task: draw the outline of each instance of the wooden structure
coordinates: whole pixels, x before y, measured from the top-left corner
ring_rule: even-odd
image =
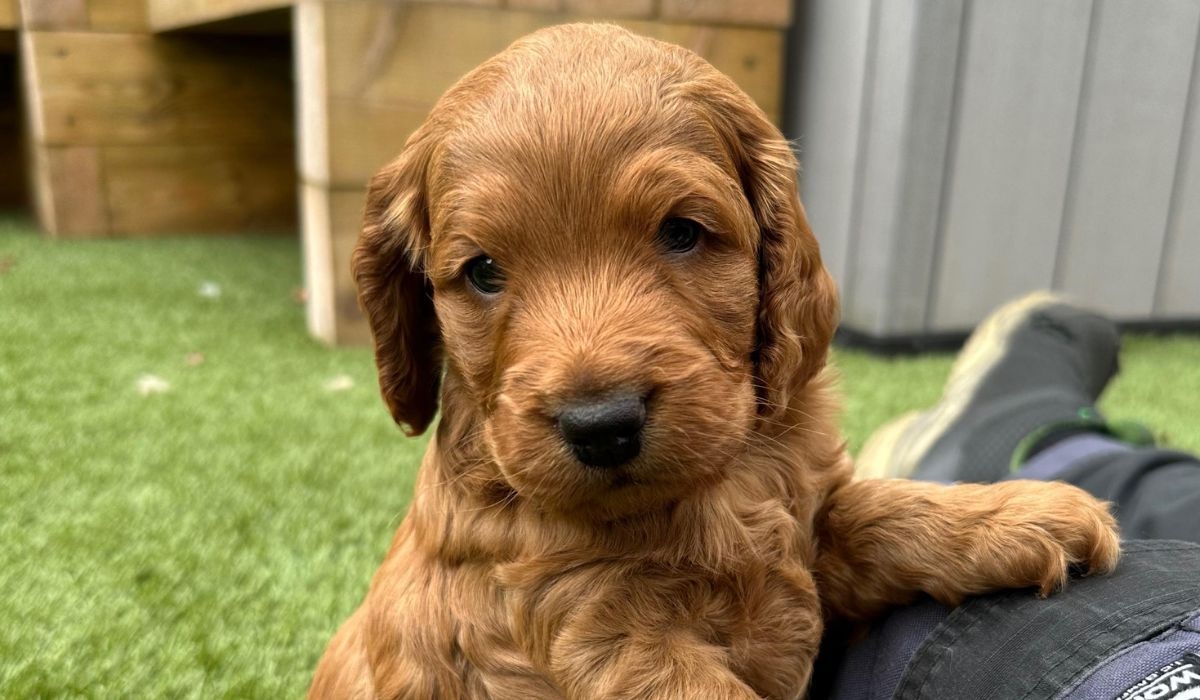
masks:
[[[409,133],[422,121],[436,100],[456,79],[524,34],[548,25],[583,18],[608,18],[639,32],[692,47],[734,78],[777,120],[781,109],[783,29],[788,20],[787,1],[739,2],[664,0],[657,14],[651,0],[621,0],[612,2],[509,0],[505,8],[446,4],[362,0],[352,1],[300,0],[294,17],[300,98],[300,170],[311,331],[332,342],[367,340],[365,325],[359,315],[348,261],[359,227],[365,183],[372,174],[398,153]]]
[[[1186,326],[1200,319],[1200,141],[1195,133],[1200,105],[1200,0],[1143,3],[1136,0],[1006,0],[997,3],[960,0],[814,0],[800,5],[794,122],[788,131],[800,137],[804,198],[827,261],[842,287],[843,327],[879,344],[962,335],[998,304],[1032,289],[1062,289],[1128,322]]]
[[[20,42],[34,173],[35,207],[42,226],[50,235],[72,238],[290,226],[295,222],[293,91],[289,43],[284,39],[248,41],[217,35],[152,35],[146,6],[142,0],[22,0]]]
[[[286,226],[295,212],[298,192],[311,332],[329,342],[362,342],[368,338],[349,274],[349,255],[358,232],[367,179],[395,155],[438,98],[457,78],[522,35],[550,24],[581,20],[606,20],[695,49],[736,80],[778,121],[781,110],[784,33],[791,17],[789,0],[143,0],[24,0],[19,24],[37,210],[42,226],[55,237],[85,237]]]

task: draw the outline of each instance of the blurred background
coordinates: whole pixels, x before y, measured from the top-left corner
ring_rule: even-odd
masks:
[[[1112,416],[1148,422],[1168,444],[1199,451],[1200,339],[1169,332],[1200,329],[1200,143],[1195,138],[1199,0],[18,0],[0,0],[0,620],[0,697],[273,697],[301,694],[325,642],[360,599],[406,506],[425,439],[404,440],[382,407],[348,268],[368,177],[396,154],[442,92],[467,71],[531,30],[564,21],[605,20],[694,49],[739,83],[794,142],[802,162],[802,196],[844,300],[843,346],[836,353],[847,398],[843,425],[853,450],[885,419],[936,401],[952,358],[944,353],[876,355],[855,348],[891,351],[950,347],[995,306],[1032,289],[1061,289],[1114,315],[1136,333],[1127,337],[1123,372],[1101,406]]]
[[[1004,300],[1030,290],[1052,288],[1081,298],[1133,327],[1196,328],[1200,312],[1200,178],[1200,144],[1195,138],[1199,4],[1191,0],[1055,0],[850,2],[801,2],[787,77],[789,114],[784,128],[798,141],[805,172],[802,190],[827,260],[841,284],[846,330],[861,340],[895,344],[959,335]]]

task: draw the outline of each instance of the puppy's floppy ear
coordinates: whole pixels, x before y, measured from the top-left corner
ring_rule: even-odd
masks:
[[[422,434],[436,414],[442,365],[442,347],[432,299],[432,289],[424,272],[430,232],[425,178],[432,149],[427,130],[423,129],[412,136],[401,155],[372,178],[368,191],[363,228],[351,261],[360,304],[372,329],[381,393],[394,419],[409,436]]]
[[[800,389],[825,366],[829,347],[839,319],[838,297],[835,283],[822,262],[819,245],[811,229],[798,195],[797,162],[788,144],[771,124],[765,123],[770,131],[762,141],[747,141],[749,159],[748,194],[761,231],[760,256],[760,295],[758,333],[758,374],[766,392],[765,411],[772,414],[786,405],[792,391]]]
[[[745,94],[731,84],[708,93],[717,105],[717,122],[725,124],[729,132],[726,136],[760,232],[759,299],[756,354],[757,377],[760,383],[760,411],[767,415],[781,413],[794,391],[798,391],[823,368],[838,319],[838,302],[836,286],[822,262],[818,243],[812,232],[798,195],[797,162],[787,141],[765,115]]]

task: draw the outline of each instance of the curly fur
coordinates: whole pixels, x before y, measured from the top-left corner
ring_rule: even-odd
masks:
[[[947,486],[901,481],[856,481],[836,424],[836,403],[825,361],[837,318],[836,293],[797,195],[795,159],[776,128],[730,80],[685,50],[603,25],[570,25],[536,32],[476,69],[446,94],[397,159],[373,179],[354,267],[362,306],[372,326],[382,394],[394,418],[412,434],[427,429],[440,403],[442,417],[424,460],[412,505],[362,605],[333,638],[315,675],[311,698],[793,698],[803,696],[826,618],[862,620],[924,592],[946,602],[1000,587],[1060,587],[1072,562],[1107,570],[1118,556],[1114,524],[1104,505],[1068,485],[1013,482],[995,486]],[[644,449],[632,463],[615,470],[588,469],[572,459],[551,418],[566,401],[620,389],[648,394]],[[695,251],[666,256],[654,240],[660,222],[671,215],[695,219],[710,232]],[[463,278],[463,264],[485,251],[506,270],[505,290],[492,299],[474,292]]]

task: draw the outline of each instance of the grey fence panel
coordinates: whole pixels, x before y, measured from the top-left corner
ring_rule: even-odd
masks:
[[[1200,15],[1200,5],[1193,0],[1102,0],[1097,8],[1091,62],[1085,83],[1075,150],[1076,168],[1068,195],[1055,286],[1091,302],[1122,318],[1151,317],[1166,229]]]
[[[848,260],[842,281],[845,319],[852,325],[877,333],[897,328],[917,332],[923,323],[930,268],[936,243],[936,221],[945,149],[952,110],[952,96],[962,12],[961,0],[877,0],[872,6],[871,28],[872,51],[868,53],[861,125],[847,249]]]
[[[862,104],[863,113],[855,166],[855,190],[852,202],[847,264],[844,277],[840,281],[843,294],[843,317],[846,322],[870,332],[879,332],[889,327],[886,304],[889,293],[887,286],[895,237],[889,220],[894,217],[905,175],[904,134],[909,120],[908,107],[912,79],[912,38],[916,25],[918,0],[876,0],[871,3],[871,52],[868,59]]]
[[[893,328],[917,332],[925,327],[934,266],[940,241],[939,222],[944,191],[948,184],[946,164],[955,130],[956,97],[961,88],[960,59],[965,46],[965,25],[969,14],[962,0],[924,0],[918,3],[918,20],[913,37],[914,77],[909,107],[910,121],[906,139],[905,160],[908,164],[891,222],[894,233],[891,266],[888,277],[888,295],[885,299],[886,317]]]
[[[1199,46],[1200,0],[808,0],[798,5],[802,31],[791,135],[798,137],[805,168],[801,183],[805,203],[843,292],[843,326],[882,339],[965,332],[996,306],[1024,292],[1047,287],[1064,290],[1124,320],[1200,320],[1200,139],[1191,134],[1200,110]]]
[[[796,142],[802,163],[800,176],[806,199],[822,202],[820,206],[809,212],[810,222],[821,244],[824,261],[837,279],[845,278],[848,253],[851,208],[854,194],[856,154],[858,149],[870,23],[871,6],[869,2],[802,3],[797,18],[799,38],[792,47],[798,51],[791,61],[797,72],[796,78],[805,89],[793,91],[792,111],[820,138],[807,139],[802,136]],[[820,174],[810,180],[805,176],[809,171]],[[803,99],[807,95],[819,95],[821,99]]]
[[[1194,54],[1188,105],[1182,135],[1169,225],[1160,268],[1154,316],[1159,319],[1185,319],[1200,316],[1200,138],[1196,131],[1200,98],[1200,41]]]
[[[1053,280],[1055,255],[1069,175],[1071,151],[1092,8],[1091,0],[1009,0],[972,3],[963,62],[957,133],[947,174],[948,186],[941,229],[942,246],[931,303],[930,328],[957,329],[970,327],[999,303],[1027,291],[1048,288]]]

